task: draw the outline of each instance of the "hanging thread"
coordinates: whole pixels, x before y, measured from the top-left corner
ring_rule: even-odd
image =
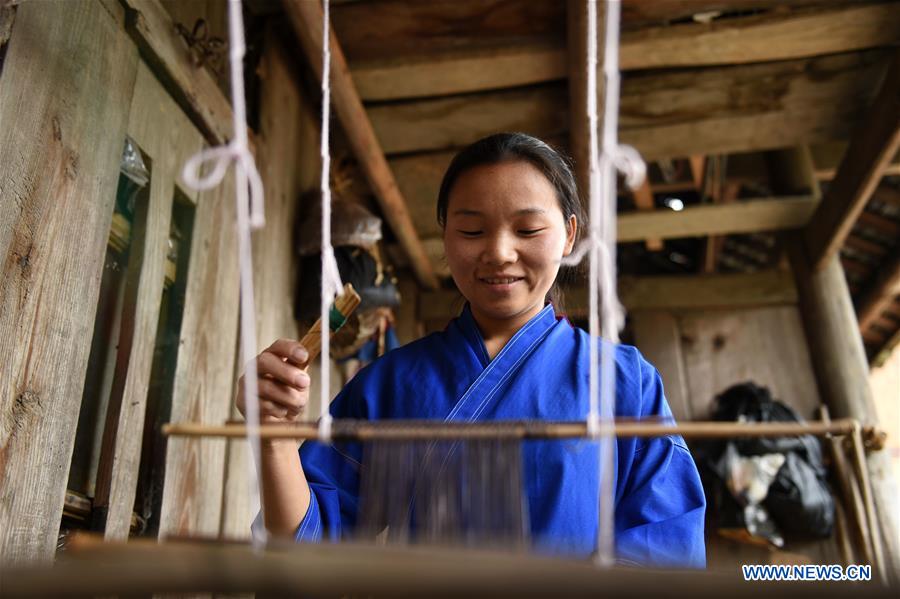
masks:
[[[259,432],[260,418],[256,361],[256,335],[252,261],[250,237],[251,230],[261,228],[264,224],[263,184],[248,145],[243,69],[245,47],[241,0],[229,0],[229,21],[230,63],[234,138],[226,145],[203,150],[191,157],[184,166],[182,176],[187,186],[198,191],[211,189],[221,182],[232,161],[235,165],[237,229],[240,279],[240,337],[242,361],[246,364],[244,386],[248,440],[253,458],[248,464],[250,497],[260,497],[260,514],[264,522],[264,502],[258,477],[261,473],[261,445]],[[266,543],[266,532],[264,527],[253,537],[254,546],[261,549]],[[204,177],[201,170],[209,163],[213,164],[212,170]]]
[[[615,345],[619,340],[619,331],[624,324],[624,310],[619,300],[616,285],[616,170],[622,172],[629,187],[636,189],[646,176],[646,168],[635,148],[618,144],[619,80],[618,60],[620,0],[607,0],[603,71],[605,84],[602,146],[598,150],[597,69],[597,0],[587,0],[587,113],[589,128],[589,234],[574,252],[561,263],[574,266],[588,256],[589,266],[589,411],[587,419],[587,431],[599,441],[599,460],[600,476],[597,557],[598,564],[609,566],[614,563],[614,479]]]
[[[330,151],[329,145],[330,129],[330,29],[329,0],[322,0],[323,10],[323,61],[321,83],[322,100],[320,153],[322,166],[320,186],[322,206],[322,247],[320,320],[323,324],[323,332],[321,340],[320,395],[320,408],[319,437],[322,442],[330,442],[331,438],[332,417],[329,408],[331,398],[330,387],[330,370],[328,366],[330,357],[330,334],[327,326],[331,305],[343,286],[331,243],[331,224]]]

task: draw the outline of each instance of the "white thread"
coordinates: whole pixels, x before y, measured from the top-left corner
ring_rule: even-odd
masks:
[[[330,339],[329,316],[332,302],[343,287],[331,243],[331,215],[330,164],[329,138],[330,132],[330,29],[329,0],[322,0],[323,9],[322,30],[323,61],[321,83],[322,100],[320,153],[322,164],[320,188],[322,205],[322,257],[320,311],[321,328],[320,419],[318,430],[320,442],[330,442],[332,418],[329,409],[330,399],[330,371],[329,367]]]
[[[577,265],[588,255],[589,265],[589,409],[587,424],[589,435],[599,439],[600,468],[597,561],[602,567],[614,564],[614,479],[615,347],[619,340],[618,334],[624,323],[624,310],[618,298],[616,283],[616,170],[622,172],[629,187],[637,189],[646,175],[646,167],[635,148],[617,143],[620,81],[618,67],[620,0],[607,0],[606,26],[603,69],[605,84],[602,150],[598,152],[597,135],[597,13],[596,0],[587,0],[587,112],[589,128],[589,234],[570,255],[560,262],[564,265]],[[610,341],[598,348],[601,335]]]
[[[245,48],[241,0],[229,0],[229,36],[234,138],[226,145],[203,150],[191,157],[184,166],[182,176],[187,186],[198,191],[211,189],[222,181],[232,161],[235,165],[237,227],[240,279],[240,333],[242,361],[247,364],[244,376],[244,388],[248,441],[253,459],[248,462],[248,475],[251,497],[260,496],[260,516],[264,523],[264,506],[263,491],[258,477],[261,473],[261,446],[259,432],[260,418],[257,373],[255,358],[256,350],[255,312],[250,231],[264,226],[263,184],[248,145],[243,70]],[[264,526],[252,537],[255,548],[259,549],[265,545],[267,534]],[[212,163],[212,171],[204,176],[201,171],[206,163]]]

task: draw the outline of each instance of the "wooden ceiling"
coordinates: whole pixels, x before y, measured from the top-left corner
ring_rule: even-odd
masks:
[[[651,184],[638,195],[620,197],[621,222],[630,224],[628,210],[649,210],[630,223],[639,242],[620,246],[624,273],[754,271],[776,266],[782,250],[771,231],[805,225],[816,206],[776,198],[766,205],[742,200],[774,196],[764,153],[782,148],[809,147],[815,171],[824,182],[834,176],[849,140],[864,120],[900,42],[900,1],[643,0],[623,3],[620,61],[623,70],[619,139],[636,147],[651,164]],[[553,0],[332,0],[332,25],[368,118],[407,206],[409,216],[438,275],[446,275],[434,206],[441,175],[456,150],[484,135],[506,129],[533,133],[567,151],[569,135],[566,34],[566,2]],[[900,311],[894,273],[900,217],[895,207],[896,183],[888,178],[857,215],[840,253],[856,303],[878,313],[861,322],[870,358],[899,339]],[[277,1],[254,0],[249,7],[259,15],[278,16],[283,9]],[[688,206],[682,219],[662,213],[666,199],[677,195]],[[726,208],[705,219],[702,210]],[[900,172],[896,160],[884,173]],[[391,253],[402,263],[402,252]]]

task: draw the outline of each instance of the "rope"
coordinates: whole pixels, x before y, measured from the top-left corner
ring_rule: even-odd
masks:
[[[328,364],[330,353],[330,337],[329,316],[332,302],[343,287],[331,243],[331,195],[329,174],[331,161],[329,147],[330,123],[330,27],[329,0],[322,0],[323,8],[323,61],[321,83],[322,100],[320,153],[322,166],[320,187],[322,203],[322,254],[320,318],[322,325],[321,345],[320,390],[320,410],[319,437],[322,442],[330,442],[332,419],[329,409],[330,399],[330,371]]]
[[[260,418],[257,373],[255,358],[257,352],[256,339],[253,275],[250,235],[251,229],[260,229],[264,224],[264,195],[263,184],[248,145],[243,69],[245,47],[241,0],[229,0],[229,14],[230,58],[234,138],[226,145],[203,150],[191,157],[184,166],[182,176],[187,186],[198,191],[211,189],[221,182],[230,164],[235,163],[238,248],[240,276],[240,330],[242,359],[246,366],[244,380],[246,407],[247,435],[253,459],[248,462],[250,497],[260,497],[260,513],[264,522],[264,504],[259,476],[261,472]],[[262,526],[259,534],[253,536],[254,547],[260,549],[266,544],[266,531]],[[202,175],[203,167],[211,162],[213,166],[209,174]]]

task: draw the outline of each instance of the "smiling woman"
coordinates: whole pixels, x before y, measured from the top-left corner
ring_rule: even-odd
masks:
[[[451,163],[440,189],[437,209],[452,277],[467,301],[462,313],[443,330],[389,352],[359,372],[337,396],[329,409],[334,418],[371,420],[506,421],[584,421],[589,411],[589,335],[556,314],[551,291],[560,274],[560,260],[571,252],[583,222],[574,176],[564,158],[545,143],[522,133],[496,134],[465,148]],[[269,440],[262,448],[265,526],[273,534],[308,542],[326,539],[397,539],[433,542],[435,530],[443,531],[438,539],[459,538],[474,544],[504,538],[516,549],[522,536],[539,552],[587,557],[595,550],[600,529],[598,509],[603,471],[596,441],[533,440],[491,458],[464,445],[428,443],[418,448],[394,444],[383,451],[352,444],[305,442],[298,453],[293,441]],[[621,562],[698,567],[705,563],[703,531],[705,501],[695,464],[680,436],[649,439],[617,438],[612,476],[616,506],[614,527],[616,556]],[[258,357],[263,421],[290,422],[297,418],[308,401],[309,379],[302,370],[307,351],[295,341],[280,340]],[[616,357],[616,417],[672,419],[659,374],[633,347],[609,344]]]
[[[470,146],[453,160],[444,178],[438,201],[438,219],[443,227],[445,251],[452,276],[459,290],[469,302],[472,313],[482,332],[489,356],[493,357],[515,332],[542,309],[555,285],[562,257],[571,254],[581,224],[580,207],[571,170],[563,158],[543,142],[526,134],[495,134]]]

